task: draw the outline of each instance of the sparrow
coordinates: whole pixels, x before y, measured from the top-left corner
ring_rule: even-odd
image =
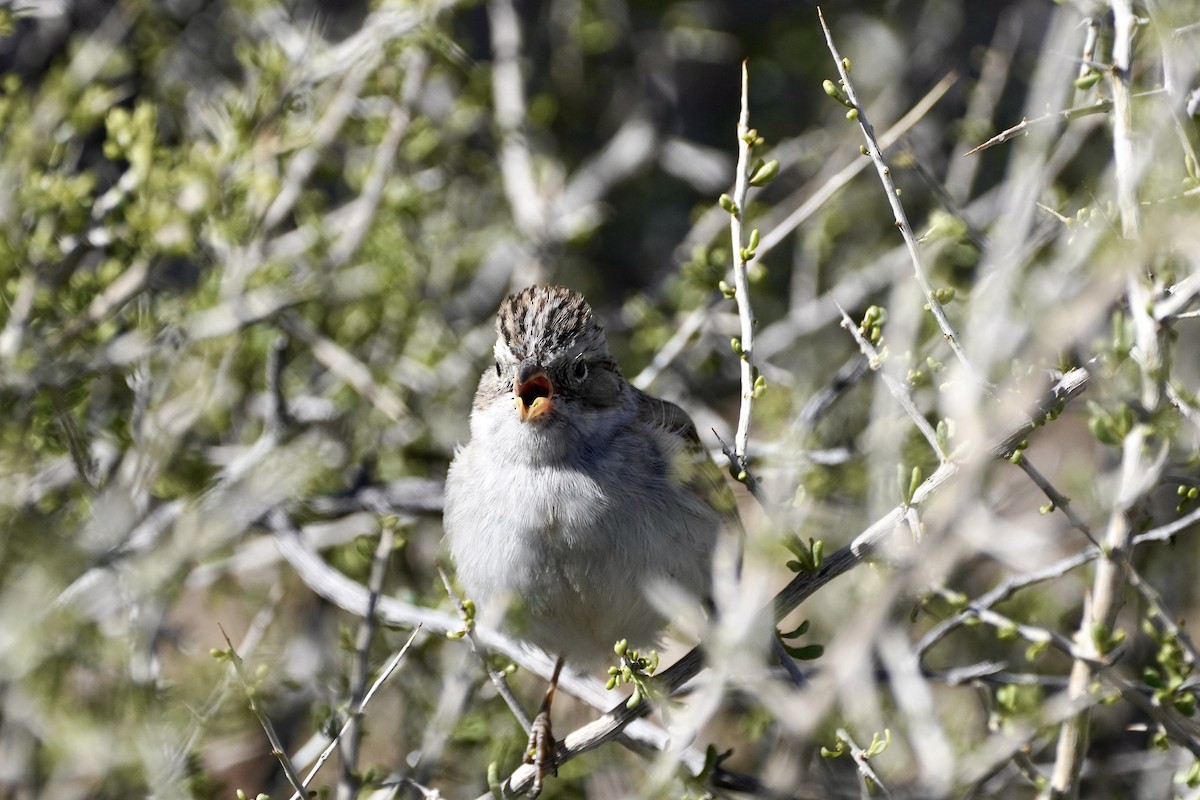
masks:
[[[611,660],[615,641],[626,640],[633,647],[653,646],[668,621],[653,598],[656,587],[673,586],[704,602],[710,595],[713,554],[720,529],[737,518],[732,492],[702,443],[689,416],[676,405],[638,390],[623,377],[595,315],[581,294],[560,286],[533,286],[511,295],[499,305],[494,361],[481,376],[470,416],[470,441],[456,450],[447,476],[444,521],[448,548],[461,586],[482,612],[514,603],[522,609],[520,635],[558,658],[551,684],[531,732],[531,758],[539,768],[532,795],[540,791],[543,771],[553,767],[555,746],[549,723],[550,707],[563,661],[585,670]]]

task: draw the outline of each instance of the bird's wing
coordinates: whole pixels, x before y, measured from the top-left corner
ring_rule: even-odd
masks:
[[[688,487],[721,517],[731,530],[744,534],[733,493],[725,480],[723,473],[703,446],[694,424],[688,414],[675,404],[636,390],[638,399],[640,420],[647,425],[667,460],[670,478],[680,485]]]

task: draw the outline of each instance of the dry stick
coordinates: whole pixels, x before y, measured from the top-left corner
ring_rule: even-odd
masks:
[[[349,711],[342,738],[341,755],[342,768],[337,787],[337,797],[341,800],[351,800],[358,795],[359,783],[354,773],[357,769],[361,731],[362,702],[365,695],[369,673],[369,652],[377,624],[376,608],[383,589],[388,563],[394,547],[396,522],[394,518],[386,518],[380,522],[380,535],[368,580],[369,594],[367,612],[363,617],[358,632],[355,647],[355,657],[351,677]]]
[[[832,35],[818,6],[818,16],[828,47],[837,67],[846,96],[855,112],[866,142],[867,151],[875,165],[894,215],[896,226],[902,234],[911,259],[915,275],[937,324],[966,373],[980,383],[986,383],[975,371],[968,360],[957,335],[942,306],[935,296],[924,270],[915,237],[899,198],[899,192],[891,178],[890,169],[884,160],[872,126],[869,122],[848,74],[847,66],[848,62],[843,60],[833,41]]]
[[[769,612],[776,625],[805,600],[826,584],[864,562],[905,517],[909,506],[901,505],[891,510],[857,536],[854,541],[826,558],[816,573],[800,573],[775,597]],[[573,731],[564,738],[557,752],[556,763],[560,766],[578,755],[599,747],[616,736],[633,721],[649,713],[651,704],[644,701],[630,710],[623,701],[598,719]],[[1005,458],[1011,454],[1013,446],[1028,436],[1051,410],[1058,408],[1082,392],[1090,383],[1090,375],[1084,369],[1075,369],[1065,375],[1040,401],[1025,419],[1015,425],[986,449],[991,457]],[[657,677],[664,695],[668,696],[692,679],[702,669],[704,656],[702,648],[697,646]],[[959,472],[960,465],[947,460],[915,491],[910,505],[917,506],[926,501],[944,484]],[[522,792],[531,785],[535,771],[531,765],[522,765],[511,774],[503,786],[510,792]],[[484,794],[478,800],[490,800],[492,794]]]

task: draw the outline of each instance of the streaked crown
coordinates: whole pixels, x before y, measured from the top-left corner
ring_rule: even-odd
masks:
[[[602,354],[608,352],[604,333],[582,295],[562,286],[551,285],[528,287],[506,298],[500,306],[497,318],[497,330],[499,338],[519,363],[531,357],[542,363],[547,363],[564,354],[576,355],[582,353]]]

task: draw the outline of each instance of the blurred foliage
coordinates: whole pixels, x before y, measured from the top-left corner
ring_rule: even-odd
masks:
[[[1083,3],[852,2],[825,9],[879,134],[949,74],[954,85],[887,153],[934,286],[996,387],[997,404],[970,394],[917,288],[856,128],[821,86],[837,76],[809,3],[588,0],[518,3],[527,143],[544,218],[539,228],[518,222],[501,155],[508,133],[496,119],[493,19],[487,2],[62,1],[0,8],[0,520],[0,798],[231,797],[236,789],[291,794],[243,691],[255,693],[291,754],[346,721],[360,621],[279,556],[276,513],[295,523],[325,566],[361,585],[370,579],[380,512],[403,520],[384,591],[411,606],[451,609],[438,575],[440,480],[465,427],[474,385],[491,352],[493,311],[505,292],[528,280],[564,282],[585,292],[607,323],[613,348],[631,379],[690,331],[669,365],[646,374],[652,390],[687,406],[709,447],[730,433],[739,402],[736,307],[717,287],[730,273],[728,218],[715,201],[733,183],[739,61],[750,58],[752,120],[782,170],[745,208],[765,239],[843,168],[866,167],[749,267],[763,377],[751,449],[773,511],[763,515],[744,497],[752,561],[774,588],[790,577],[786,541],[823,540],[826,557],[911,494],[895,475],[934,475],[940,460],[879,380],[837,377],[859,350],[839,324],[835,298],[853,319],[886,307],[873,337],[882,371],[903,384],[949,451],[986,441],[1049,385],[1048,371],[1086,365],[1093,377],[1087,400],[1048,420],[1020,453],[1043,464],[1093,532],[1110,525],[1123,444],[1146,427],[1163,472],[1128,511],[1139,532],[1194,510],[1198,456],[1196,323],[1187,304],[1143,331],[1126,295],[1142,286],[1160,308],[1197,278],[1196,105],[1158,96],[1168,70],[1174,93],[1196,92],[1197,3],[1177,0],[1143,9],[1134,57],[1142,235],[1122,240],[1106,112],[1046,124],[964,160],[962,153],[1027,116],[1108,98],[1108,79],[1082,79],[1055,32],[1082,48],[1088,13],[1102,31],[1098,61],[1110,58],[1112,15]],[[1009,462],[997,462],[920,519],[881,560],[805,603],[812,674],[867,682],[802,724],[759,696],[730,703],[705,733],[730,760],[710,756],[700,779],[649,777],[638,758],[610,747],[565,765],[544,796],[697,796],[721,769],[773,778],[816,796],[857,796],[858,771],[848,758],[823,766],[817,751],[850,725],[865,743],[885,728],[896,741],[871,754],[880,779],[906,797],[968,792],[1030,797],[1048,774],[1058,730],[1048,698],[1060,691],[1072,659],[1026,640],[1019,626],[982,618],[970,599],[1089,545]],[[1163,622],[1197,616],[1194,529],[1137,550],[1137,567],[1170,614],[1132,592],[1115,630],[1096,634],[1139,690],[1181,724],[1177,730],[1123,702],[1095,715],[1085,796],[1117,796],[1194,777],[1196,664],[1186,633]],[[506,774],[520,759],[525,737],[461,642],[425,633],[367,711],[360,779],[373,786],[408,778],[455,796],[483,792],[489,762]],[[1074,636],[1090,585],[1085,570],[1065,571],[998,604],[1005,618]],[[843,670],[856,620],[876,620],[910,644],[957,617],[962,623],[920,662],[924,682],[888,661],[889,683],[874,681],[873,650]],[[970,771],[993,730],[1024,739],[989,776]],[[374,671],[409,638],[405,626],[378,630],[366,655]],[[252,688],[230,676],[223,630],[245,656]],[[923,728],[904,687],[919,685],[942,738]],[[754,658],[713,648],[729,681]],[[1143,362],[1147,334],[1164,347],[1157,373]],[[1144,407],[1146,380],[1158,380],[1171,401]],[[543,688],[522,670],[513,681],[527,703]],[[929,752],[958,760],[942,777],[929,771]],[[568,707],[559,735],[588,717]],[[984,700],[963,704],[968,676]],[[1146,759],[1120,775],[1117,755]],[[332,763],[316,785],[337,782]]]

